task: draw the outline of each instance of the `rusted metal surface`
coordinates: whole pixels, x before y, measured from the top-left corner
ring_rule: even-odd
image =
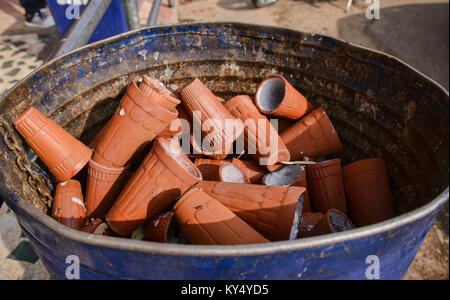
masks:
[[[401,278],[412,260],[438,210],[448,198],[449,164],[448,92],[426,77],[392,57],[328,37],[279,28],[243,24],[211,23],[156,27],[119,36],[69,54],[42,67],[30,75],[0,101],[1,116],[9,125],[22,112],[30,106],[38,108],[70,132],[87,143],[111,116],[124,90],[132,79],[143,74],[158,77],[173,90],[197,76],[219,96],[225,99],[241,94],[253,94],[261,80],[269,74],[278,73],[284,76],[316,106],[322,105],[332,120],[344,144],[344,149],[340,155],[344,163],[373,156],[380,157],[387,161],[398,214],[412,212],[382,225],[378,224],[347,233],[289,242],[274,243],[256,248],[248,246],[234,248],[226,247],[218,248],[155,244],[104,238],[95,241],[62,227],[41,213],[32,218],[28,207],[19,197],[30,202],[37,195],[12,159],[12,155],[1,139],[0,144],[0,170],[1,196],[15,211],[26,232],[34,236],[45,262],[58,265],[60,261],[46,253],[58,246],[50,241],[55,235],[69,245],[79,248],[82,253],[87,249],[98,251],[99,247],[110,247],[111,259],[129,255],[137,248],[148,263],[152,262],[155,251],[174,264],[167,275],[158,272],[162,279],[178,267],[179,274],[198,263],[202,279],[216,274],[220,278],[264,278],[264,271],[274,267],[274,263],[292,265],[295,271],[279,269],[279,273],[271,273],[270,278],[294,278],[301,266],[308,267],[302,278],[315,278],[314,274],[322,274],[322,278],[345,277],[345,268],[353,268],[354,272],[348,271],[348,278],[359,278],[361,270],[350,262],[351,258],[378,250],[380,256],[396,266],[386,277]],[[251,263],[256,265],[256,273],[251,276],[237,276],[235,272],[218,267],[207,273],[211,259],[200,263],[205,256],[217,256],[218,264],[230,262],[223,257],[231,257],[237,262],[228,266]],[[335,271],[326,270],[326,264],[337,263]],[[243,263],[241,256],[256,256]],[[101,269],[113,277],[120,274]],[[139,273],[134,278],[143,278],[149,274]],[[51,225],[44,234],[38,231]],[[410,243],[401,250],[401,243]],[[26,145],[22,145],[25,152],[30,151]],[[98,265],[89,265],[92,271]],[[325,269],[321,273],[318,263]],[[36,160],[36,168],[42,165]]]

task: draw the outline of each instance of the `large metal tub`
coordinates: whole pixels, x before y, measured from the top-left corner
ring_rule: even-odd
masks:
[[[230,23],[209,23],[156,27],[124,34],[75,51],[53,61],[30,74],[3,98],[0,103],[1,133],[6,134],[0,142],[0,195],[15,213],[21,226],[53,278],[65,278],[66,256],[76,255],[81,259],[81,279],[114,278],[163,279],[366,279],[367,256],[378,255],[381,264],[380,275],[382,279],[399,279],[403,278],[440,209],[448,198],[449,148],[448,92],[430,79],[393,57],[328,37],[279,28]],[[218,95],[227,99],[234,95],[254,93],[259,82],[269,73],[281,73],[307,96],[314,105],[322,105],[330,115],[344,143],[344,149],[340,156],[345,163],[368,157],[382,157],[388,162],[396,206],[399,216],[391,220],[347,232],[299,240],[247,246],[199,246],[162,244],[90,235],[64,227],[31,205],[43,208],[39,199],[46,193],[45,183],[52,184],[37,160],[28,172],[23,166],[22,152],[33,162],[34,155],[11,128],[12,120],[30,106],[37,107],[74,135],[87,143],[111,115],[128,83],[136,76],[147,74],[159,77],[174,89],[193,77],[200,77]],[[41,187],[41,193],[36,192],[36,186]]]

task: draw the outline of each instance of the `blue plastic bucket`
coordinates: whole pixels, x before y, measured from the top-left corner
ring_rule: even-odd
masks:
[[[89,43],[95,42],[104,39],[129,31],[128,28],[122,0],[112,0],[103,17],[100,21],[97,27],[90,38]],[[76,19],[73,17],[81,16],[82,11],[86,5],[79,5],[75,6],[66,4],[59,4],[68,2],[72,3],[75,1],[57,0],[47,0],[48,6],[55,20],[56,25],[61,36],[63,36],[70,26]],[[81,4],[83,1],[79,0]]]
[[[302,279],[366,279],[375,261],[380,260],[380,279],[399,279],[403,278],[443,204],[448,200],[449,118],[448,92],[436,83],[394,57],[329,37],[280,28],[234,23],[204,23],[154,27],[125,34],[76,50],[43,66],[29,75],[0,100],[0,127],[3,137],[0,141],[0,196],[16,214],[19,223],[53,278],[65,279],[66,257],[76,254],[80,259],[82,279]],[[40,109],[72,134],[87,143],[111,116],[125,88],[133,78],[144,74],[161,78],[172,90],[197,76],[220,97],[227,99],[239,94],[252,94],[261,80],[270,73],[281,73],[316,106],[322,105],[332,119],[345,147],[340,156],[344,163],[370,157],[381,157],[387,161],[398,216],[391,220],[345,232],[311,238],[255,245],[229,246],[205,246],[165,244],[91,235],[64,227],[31,205],[40,206],[42,194],[28,173],[18,168],[23,162],[16,157],[29,153],[29,149],[13,129],[12,121],[31,105]],[[48,174],[38,161],[32,164],[32,173],[46,179]],[[55,184],[49,175],[46,186]]]

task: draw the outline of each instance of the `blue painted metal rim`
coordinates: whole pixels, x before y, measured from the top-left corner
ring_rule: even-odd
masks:
[[[398,227],[412,223],[429,215],[433,212],[440,209],[449,198],[449,187],[438,196],[427,204],[412,211],[383,222],[368,226],[355,229],[350,231],[291,241],[285,241],[262,244],[233,246],[208,246],[169,244],[133,240],[93,235],[74,230],[60,224],[31,205],[10,190],[5,193],[5,186],[0,186],[0,192],[7,203],[13,201],[30,216],[36,219],[59,235],[78,242],[104,247],[157,254],[184,256],[240,256],[261,255],[315,248],[371,236],[392,230]],[[393,60],[417,73],[430,83],[434,85],[448,96],[448,91],[439,84],[410,65],[395,57],[379,51],[356,45],[340,39],[324,35],[316,34],[320,36],[364,50],[367,50]],[[117,40],[140,31],[149,29],[144,28],[122,34],[79,48],[51,61],[32,72],[14,86],[10,91],[36,73],[50,64],[76,52],[108,42]],[[239,22],[203,22],[201,23],[189,23],[181,25],[231,25],[242,26],[249,25],[269,29],[276,29],[288,31],[295,33],[307,33],[301,31],[275,26],[270,26]],[[174,26],[155,26],[149,28],[157,28],[161,29]],[[0,101],[1,102],[8,96],[9,91]]]

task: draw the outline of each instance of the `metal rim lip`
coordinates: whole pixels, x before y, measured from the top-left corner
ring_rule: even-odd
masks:
[[[359,228],[344,232],[292,241],[285,241],[254,245],[228,246],[206,246],[167,244],[129,240],[100,236],[96,236],[71,229],[60,224],[28,203],[2,184],[2,189],[7,188],[8,195],[4,195],[7,203],[13,201],[30,216],[60,235],[71,240],[96,246],[148,253],[185,256],[240,256],[263,255],[320,247],[342,242],[368,237],[391,230],[403,225],[411,223],[430,214],[446,202],[450,196],[448,187],[436,198],[423,206],[412,211],[381,223]],[[149,29],[149,28],[136,30],[103,40],[72,51],[45,64],[32,72],[14,86],[0,99],[1,104],[15,88],[44,68],[74,53],[112,41],[118,40],[127,36]],[[420,75],[423,79],[438,88],[448,96],[448,91],[439,84],[413,67],[393,56],[361,46],[356,45],[336,38],[323,35],[316,35],[360,49],[370,51],[379,55],[393,60],[405,66]],[[256,26],[261,29],[273,29],[302,34],[309,34],[304,32],[275,26],[268,26],[237,22],[208,22],[204,23],[193,23],[183,24],[178,26],[206,26],[210,25],[235,26]],[[173,27],[164,25],[150,28],[164,28]]]

